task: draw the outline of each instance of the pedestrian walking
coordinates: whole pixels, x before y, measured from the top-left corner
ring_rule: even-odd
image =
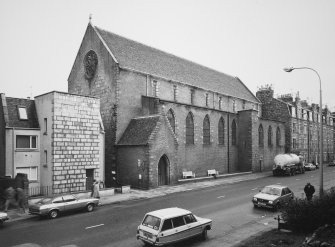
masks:
[[[24,214],[25,212],[25,199],[26,199],[24,191],[22,188],[17,188],[16,190],[16,194],[17,202],[19,210],[22,209]]]
[[[304,191],[306,195],[307,200],[310,201],[312,200],[313,195],[315,191],[315,190],[314,186],[309,183],[308,182],[304,188]]]
[[[100,184],[99,186],[99,181],[94,180],[92,187],[92,190],[91,197],[96,198],[100,198],[99,192],[99,188]]]
[[[17,205],[16,200],[16,192],[14,188],[12,187],[8,187],[5,192],[6,195],[5,210],[6,213],[10,205],[14,205],[15,206]]]

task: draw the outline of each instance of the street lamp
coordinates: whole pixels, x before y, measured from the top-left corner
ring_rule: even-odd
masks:
[[[286,72],[290,72],[296,69],[305,69],[314,71],[317,75],[319,79],[320,91],[320,104],[319,108],[320,122],[320,139],[319,147],[320,153],[319,152],[320,171],[320,181],[319,196],[322,197],[323,195],[323,152],[323,127],[322,108],[322,98],[321,79],[319,74],[315,69],[308,67],[290,67],[288,68],[287,68],[282,69]]]

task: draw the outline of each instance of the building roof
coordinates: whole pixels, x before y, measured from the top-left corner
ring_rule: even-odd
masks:
[[[131,120],[129,124],[123,134],[118,143],[118,145],[147,145],[149,141],[149,139],[152,133],[155,129],[160,117],[160,116],[156,115],[154,116],[149,116],[131,119]]]
[[[126,68],[142,72],[151,75],[160,77],[194,86],[226,95],[235,97],[254,102],[259,102],[258,100],[244,84],[240,79],[198,64],[176,56],[159,50],[132,40],[123,37],[97,27],[94,27],[112,54],[112,55],[121,68]]]
[[[17,98],[6,97],[6,101],[8,113],[8,122],[6,123],[6,127],[27,128],[39,128],[39,125],[36,112],[35,104],[34,100],[27,99]],[[19,107],[23,107],[26,108],[27,116],[27,120],[21,120],[19,116]]]

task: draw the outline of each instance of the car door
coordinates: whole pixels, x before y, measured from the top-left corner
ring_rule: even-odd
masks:
[[[292,196],[292,192],[289,190],[291,189],[285,188],[282,189],[281,201],[285,204],[289,202],[291,200]]]
[[[160,243],[165,244],[167,244],[176,241],[176,239],[175,232],[173,228],[172,219],[165,219],[163,223],[162,222],[162,227],[160,231],[159,237],[160,241]]]
[[[184,216],[184,219],[187,226],[188,231],[188,235],[193,236],[197,235],[202,233],[202,228],[198,221],[196,219],[193,214],[189,214]]]
[[[80,208],[80,206],[77,199],[74,196],[70,195],[64,195],[63,197],[64,205],[64,209],[65,211],[69,211],[76,210]]]
[[[61,210],[59,211],[64,211],[64,206],[65,204],[63,200],[62,196],[58,197],[56,197],[52,200],[52,204],[51,204],[52,209],[56,209],[54,208]]]
[[[192,236],[188,230],[188,228],[186,224],[183,216],[180,216],[172,218],[172,223],[174,228],[173,228],[176,240],[180,240],[185,239],[191,236]]]

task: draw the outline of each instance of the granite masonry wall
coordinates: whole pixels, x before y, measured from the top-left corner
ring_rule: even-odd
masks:
[[[67,192],[81,191],[86,190],[86,169],[94,169],[94,177],[99,177],[99,141],[100,127],[99,123],[100,113],[100,104],[99,99],[89,97],[58,93],[54,93],[53,105],[52,136],[53,192],[56,194]]]

